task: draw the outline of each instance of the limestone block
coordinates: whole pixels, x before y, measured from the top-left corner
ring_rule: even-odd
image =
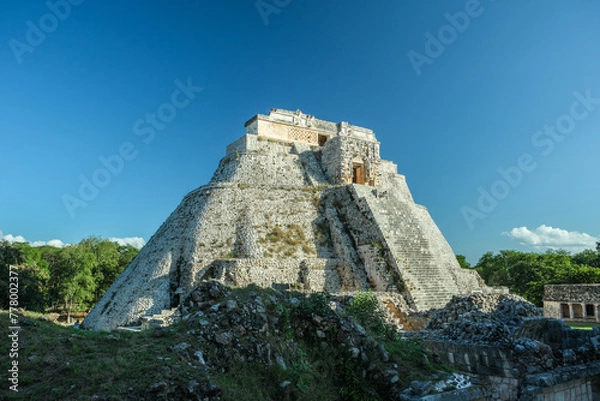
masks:
[[[442,306],[454,295],[481,289],[483,284],[475,273],[461,270],[450,247],[424,207],[415,204],[403,176],[398,174],[395,163],[380,160],[380,145],[372,130],[343,122],[337,123],[320,120],[302,112],[274,109],[267,115],[257,115],[246,123],[246,134],[230,145],[209,183],[189,193],[161,226],[85,319],[83,327],[107,331],[177,307],[181,298],[206,278],[213,277],[233,286],[254,283],[263,286],[279,285],[314,291],[327,290],[331,292],[366,289],[399,293],[407,307],[423,310]],[[351,185],[358,180],[370,185]]]

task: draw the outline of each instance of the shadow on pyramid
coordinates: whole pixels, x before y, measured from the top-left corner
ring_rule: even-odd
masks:
[[[485,285],[476,272],[460,268],[452,250],[424,206],[414,204],[404,176],[397,173],[397,164],[380,159],[380,145],[372,130],[348,124],[323,121],[306,114],[273,108],[269,115],[257,115],[245,124],[246,134],[229,146],[210,182],[187,195],[83,321],[83,327],[96,330],[111,330],[119,326],[130,325],[152,315],[167,315],[179,306],[181,299],[204,280],[213,279],[230,286],[245,286],[251,283],[265,287],[314,291],[342,292],[368,290],[399,294],[408,308],[419,311],[443,307],[453,296],[483,290]]]

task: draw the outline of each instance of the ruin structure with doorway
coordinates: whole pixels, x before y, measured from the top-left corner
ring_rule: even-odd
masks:
[[[600,319],[599,315],[600,309],[600,284],[559,284],[555,285],[545,285],[544,290],[543,307],[545,316],[560,319],[562,319],[567,322],[581,322],[600,323]]]
[[[88,315],[81,326],[96,330],[111,330],[121,326],[148,326],[169,324],[179,312],[182,319],[190,318],[188,306],[203,300],[195,297],[197,288],[212,288],[211,279],[230,286],[257,286],[306,291],[328,291],[340,299],[361,290],[373,290],[382,307],[405,330],[418,330],[429,320],[425,329],[418,332],[426,348],[453,370],[480,378],[478,385],[421,398],[419,386],[401,395],[402,400],[533,401],[575,400],[594,401],[600,395],[600,328],[585,332],[572,330],[561,321],[541,316],[541,310],[521,299],[489,289],[474,270],[460,268],[454,253],[424,206],[415,203],[405,180],[393,162],[380,159],[380,144],[371,130],[343,122],[334,124],[300,112],[274,109],[267,115],[258,115],[246,122],[244,135],[229,146],[209,183],[189,192]],[[547,315],[585,321],[598,320],[598,286],[577,287],[551,286],[544,300]],[[218,312],[218,303],[209,308]]]
[[[455,295],[483,291],[487,288],[476,272],[460,267],[452,250],[425,207],[415,203],[403,175],[397,173],[397,164],[380,158],[380,143],[372,130],[343,122],[337,123],[321,120],[299,111],[272,109],[268,115],[256,115],[245,124],[245,134],[230,145],[209,183],[189,193],[153,236],[85,319],[84,328],[107,330],[175,310],[182,299],[203,280],[216,279],[227,285],[242,286],[252,283],[266,287],[335,292],[367,290],[390,294],[399,308],[419,311],[442,307]]]

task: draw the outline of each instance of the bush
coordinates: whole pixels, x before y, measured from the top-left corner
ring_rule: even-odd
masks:
[[[382,335],[388,337],[393,337],[396,332],[395,328],[393,327],[385,321],[385,315],[379,306],[379,303],[375,295],[371,291],[365,292],[361,291],[355,295],[348,305],[346,310],[347,314],[353,318],[362,326],[369,331],[376,335]]]

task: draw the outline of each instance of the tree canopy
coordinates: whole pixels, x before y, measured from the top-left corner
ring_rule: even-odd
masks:
[[[538,306],[542,306],[545,284],[563,284],[600,283],[600,244],[596,250],[586,250],[572,255],[566,251],[560,250],[556,251],[550,250],[544,253],[523,252],[510,250],[503,250],[495,254],[489,251],[483,255],[474,267],[489,286],[507,286],[512,293],[522,296]],[[457,255],[457,259],[461,262],[462,255]]]
[[[89,237],[79,243],[60,248],[50,246],[34,247],[27,243],[10,243],[6,241],[0,241],[0,308],[8,309],[8,277],[11,264],[17,268],[19,280],[19,306],[32,311],[43,312],[50,309],[66,312],[81,311],[88,309],[99,300],[113,282],[138,253],[138,249],[130,245],[119,245],[118,243],[96,237]]]

